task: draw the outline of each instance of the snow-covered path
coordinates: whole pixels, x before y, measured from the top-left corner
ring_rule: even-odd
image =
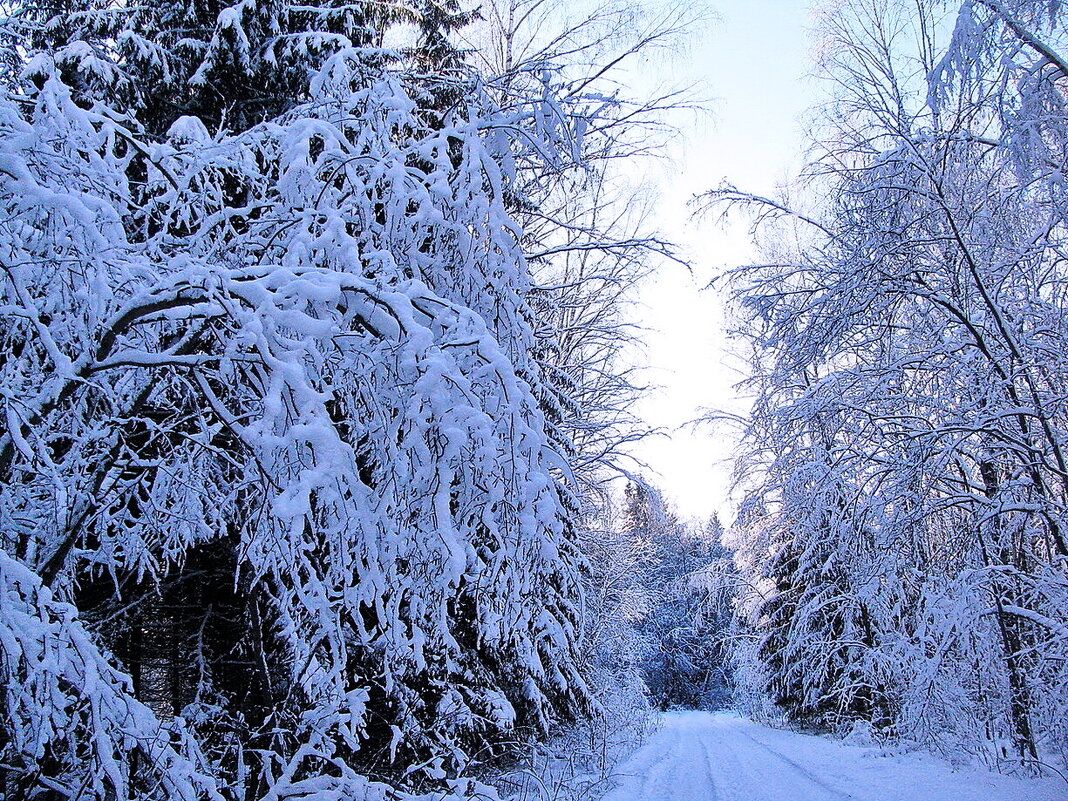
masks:
[[[928,755],[880,756],[872,749],[850,746],[830,739],[771,729],[731,713],[668,713],[661,731],[619,768],[619,786],[605,797],[604,801],[854,801],[1068,801],[1068,784],[1059,779],[1025,780],[974,770],[954,772],[948,764]]]

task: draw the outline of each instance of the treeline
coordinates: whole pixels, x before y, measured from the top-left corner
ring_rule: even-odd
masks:
[[[605,87],[611,67],[674,34],[672,25],[620,6],[553,28],[544,2],[487,5],[478,16],[450,1],[148,2],[8,4],[0,30],[0,678],[0,795],[9,799],[354,799],[389,795],[388,787],[455,789],[464,769],[596,708],[582,602],[594,575],[578,544],[607,465],[637,424],[627,413],[633,388],[619,364],[621,300],[644,270],[669,252],[618,199],[628,195],[611,177],[614,161],[650,145],[669,97],[635,104]]]
[[[886,3],[856,0],[820,18],[818,44],[829,99],[818,122],[818,142],[797,202],[754,197],[728,188],[711,196],[715,202],[748,206],[762,217],[767,262],[738,270],[732,276],[741,333],[751,349],[753,400],[740,479],[747,496],[732,535],[750,589],[739,610],[745,625],[734,654],[741,697],[805,723],[931,744],[1029,768],[1068,749],[1068,416],[1068,260],[1068,193],[1068,15],[1063,4],[1028,0]]]
[[[614,680],[598,682],[604,686],[623,687],[637,697],[646,697],[654,709],[721,709],[733,706],[728,656],[733,609],[739,581],[730,553],[723,545],[724,529],[715,515],[703,523],[680,520],[656,487],[641,479],[626,482],[619,502],[608,507],[598,526],[587,526],[583,542],[595,574],[595,592],[590,596],[593,623],[602,628],[588,639],[600,649],[593,661],[604,671],[615,671]]]

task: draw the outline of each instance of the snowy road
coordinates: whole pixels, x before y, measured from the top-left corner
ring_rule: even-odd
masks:
[[[1023,780],[975,770],[954,772],[947,763],[926,755],[880,756],[872,749],[846,745],[834,740],[772,729],[732,714],[689,712],[667,714],[663,729],[619,768],[619,786],[605,797],[604,801],[850,801],[1068,801],[1068,784],[1059,779]]]

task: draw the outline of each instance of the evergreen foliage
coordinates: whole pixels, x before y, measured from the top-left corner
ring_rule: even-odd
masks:
[[[636,661],[653,703],[662,709],[711,709],[729,705],[728,672],[725,644],[731,627],[733,588],[729,577],[732,570],[729,553],[721,544],[722,528],[714,516],[703,530],[681,523],[667,506],[658,489],[632,481],[625,486],[621,536],[645,557],[634,569],[631,579],[636,586],[634,592],[640,600],[634,611],[636,628],[644,645]]]

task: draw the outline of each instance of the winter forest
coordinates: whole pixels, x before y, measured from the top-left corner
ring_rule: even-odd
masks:
[[[716,21],[717,7],[652,0],[62,0],[13,3],[0,3],[0,797],[4,801],[598,801],[821,801],[869,796],[820,772],[821,748],[866,749],[857,766],[943,764],[989,777],[931,800],[1068,798],[1068,7],[1062,0],[824,0],[812,4],[811,69],[819,87],[800,170],[769,196],[715,173],[689,205],[667,208],[644,177],[691,115],[716,114],[703,87],[657,83],[655,72]],[[694,409],[694,424],[719,433],[734,464],[730,516],[685,519],[633,445],[661,432],[638,412],[650,385],[639,355],[648,328],[641,295],[667,271],[688,269],[726,308],[724,340],[743,367],[735,383],[745,410]],[[743,222],[758,257],[712,269],[661,230],[665,213],[704,229]],[[667,758],[709,777],[672,785]],[[744,789],[741,777],[763,769],[763,796]],[[879,801],[927,799],[906,788]]]

